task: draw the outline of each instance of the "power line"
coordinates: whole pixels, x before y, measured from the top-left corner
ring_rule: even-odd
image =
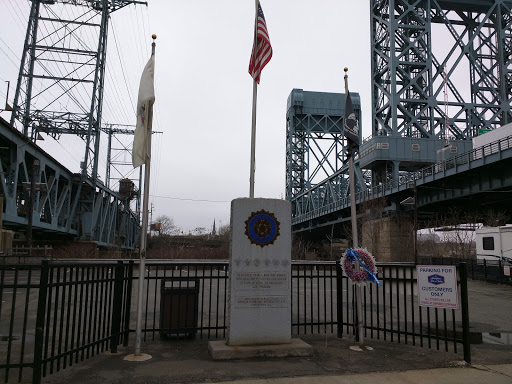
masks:
[[[156,198],[162,198],[171,200],[186,201],[199,202],[218,203],[229,203],[232,201],[207,200],[209,199],[196,199],[182,198],[166,196],[162,196],[154,195],[150,194],[151,197]]]
[[[123,76],[126,87],[130,101],[132,106],[132,110],[136,113],[136,108],[131,97],[131,93],[130,93],[125,73],[124,68],[119,51],[119,45],[118,45],[116,36],[114,23],[112,21],[112,27],[115,44],[118,55],[119,60]]]

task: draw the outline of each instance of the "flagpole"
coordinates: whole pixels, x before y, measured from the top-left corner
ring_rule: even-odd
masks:
[[[350,193],[351,215],[351,219],[353,243],[353,249],[358,248],[357,214],[356,206],[355,187],[354,162],[354,154],[351,148],[349,155],[349,183]],[[362,318],[362,292],[363,294],[362,286],[356,286],[356,298],[357,318],[357,322],[359,345],[363,346],[364,342],[363,338],[364,336]],[[345,96],[349,98],[348,81],[348,69],[346,66],[344,69]]]
[[[355,188],[354,169],[354,165],[352,149],[348,154],[349,160],[349,174],[351,210],[352,238],[353,236],[353,248],[358,248],[358,239],[357,230],[356,211]],[[346,67],[344,68],[345,74],[344,78],[345,86],[345,96],[349,98],[348,81],[348,68]]]
[[[257,81],[253,78],[253,94],[252,117],[251,144],[250,174],[250,192],[249,197],[254,199],[255,170],[255,156],[256,134],[256,117],[257,95]],[[256,62],[257,42],[257,33],[258,11],[259,0],[255,0],[255,20],[254,31],[253,50],[252,55],[254,62],[253,66]]]
[[[135,356],[141,356],[141,339],[142,319],[143,297],[145,274],[145,265],[147,242],[148,211],[149,199],[150,176],[151,164],[151,145],[153,113],[153,103],[150,103],[148,118],[148,130],[149,134],[147,138],[147,155],[145,161],[145,173],[144,186],[143,207],[142,222],[140,246],[139,275],[138,295],[137,310],[136,329],[135,344]],[[155,44],[156,35],[153,35],[152,52],[152,56],[154,56],[156,43]]]

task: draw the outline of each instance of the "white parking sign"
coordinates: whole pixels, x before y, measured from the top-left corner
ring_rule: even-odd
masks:
[[[417,266],[418,301],[420,306],[459,309],[457,289],[456,266]]]

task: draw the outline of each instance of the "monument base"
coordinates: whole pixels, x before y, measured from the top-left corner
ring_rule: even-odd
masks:
[[[268,358],[297,357],[307,357],[313,355],[313,347],[300,339],[291,339],[291,342],[286,344],[266,345],[228,346],[225,340],[215,341],[209,341],[208,346],[209,352],[213,360],[225,360],[242,359],[259,358],[263,357]]]

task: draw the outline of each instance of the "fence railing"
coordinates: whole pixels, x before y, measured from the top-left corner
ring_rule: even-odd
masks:
[[[124,327],[129,319],[129,301],[124,298],[131,296],[131,268],[129,264],[120,263],[52,263],[44,261],[39,265],[20,265],[0,266],[0,326],[2,341],[0,345],[0,371],[5,382],[26,380],[32,376],[32,383],[39,383],[42,377],[51,374],[109,349],[115,351],[119,342],[128,343],[128,330]]]
[[[510,153],[512,146],[512,136],[508,136],[448,159],[412,172],[408,172],[402,175],[397,179],[392,179],[380,185],[370,187],[363,191],[357,192],[355,197],[357,203],[392,194],[407,188],[413,183],[420,185],[445,176],[447,171],[455,170],[460,166],[465,166],[464,171],[473,163],[478,166],[489,161],[496,161],[502,157],[497,155],[506,152]],[[346,173],[347,169],[343,168],[309,189],[293,196],[292,200],[295,210],[292,214],[292,225],[317,218],[326,214],[349,207],[351,199],[349,195],[339,196],[331,195],[328,199],[325,191],[340,191],[340,174]]]
[[[510,264],[501,260],[486,260],[488,259],[479,260],[474,258],[470,259],[463,259],[440,257],[420,257],[420,264],[430,265],[428,264],[437,265],[459,265],[461,262],[466,263],[468,271],[468,278],[474,280],[478,280],[495,283],[512,285],[512,276],[505,274],[505,267],[509,266],[509,273],[511,268]]]
[[[451,351],[457,353],[470,339],[463,339],[463,321],[462,310],[444,309],[421,307],[418,304],[416,268],[414,264],[377,264],[379,279],[382,285],[368,284],[364,286],[362,296],[364,337]],[[357,317],[355,294],[356,285],[344,276],[339,265],[330,263],[294,263],[292,270],[292,329],[295,334],[306,334],[335,333],[340,337],[347,335],[354,337],[358,336],[356,331]],[[459,271],[458,285],[461,298],[461,307],[464,302],[463,298],[468,296]],[[464,357],[469,360],[468,354]]]
[[[107,350],[116,352],[119,343],[127,346],[130,333],[135,331],[138,290],[138,269],[133,261],[104,262],[44,262],[40,265],[20,265],[0,266],[0,373],[6,382],[21,381],[31,377],[33,383],[39,383],[42,378]],[[150,341],[160,337],[189,335],[209,339],[222,339],[227,337],[228,261],[159,261],[147,260],[146,264],[144,289],[145,307],[143,313],[143,341]],[[467,290],[465,286],[465,267],[457,267],[462,310],[427,308],[418,306],[415,266],[410,264],[378,264],[378,276],[382,285],[368,284],[362,290],[364,337],[458,352],[464,346],[466,361],[470,361],[468,338],[463,337],[467,329],[459,325],[467,323]],[[339,337],[356,335],[355,285],[343,275],[339,266],[334,262],[293,262],[291,270],[291,314],[293,334],[331,334]]]

